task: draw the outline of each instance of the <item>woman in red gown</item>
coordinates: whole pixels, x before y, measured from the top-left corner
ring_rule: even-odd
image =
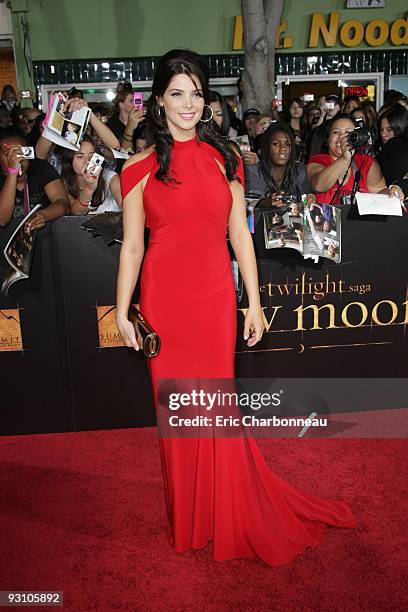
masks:
[[[234,153],[217,133],[212,121],[206,121],[209,109],[206,105],[208,85],[201,58],[192,52],[172,51],[160,59],[146,116],[156,145],[127,161],[122,172],[124,239],[120,259],[117,299],[117,324],[127,346],[140,349],[133,325],[128,321],[127,313],[144,254],[144,224],[151,232],[141,278],[141,310],[161,338],[162,345],[159,355],[148,361],[157,406],[159,379],[233,379],[236,335],[236,299],[226,238],[227,229],[247,291],[249,306],[245,321],[244,335],[249,347],[261,340],[263,329],[255,255],[246,219],[241,167]],[[170,528],[169,537],[177,552],[202,548],[212,541],[212,555],[218,561],[240,557],[258,557],[270,565],[286,564],[309,546],[315,546],[320,542],[325,524],[341,527],[356,527],[355,521],[347,504],[339,501],[326,501],[298,491],[274,474],[268,467],[253,437],[198,437],[186,438],[168,437],[159,439],[164,479],[166,505]]]

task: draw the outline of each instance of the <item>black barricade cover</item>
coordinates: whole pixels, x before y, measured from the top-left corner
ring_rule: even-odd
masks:
[[[66,217],[46,226],[38,235],[31,278],[15,284],[7,297],[0,295],[0,356],[2,383],[1,434],[11,434],[142,426],[155,424],[154,410],[146,362],[142,355],[120,346],[121,340],[114,323],[114,310],[119,244],[108,245],[80,227],[85,217]],[[408,320],[406,265],[408,218],[358,217],[354,208],[344,207],[342,211],[343,229],[342,263],[337,265],[327,260],[315,264],[290,249],[269,251],[264,248],[262,212],[255,210],[256,233],[254,238],[258,261],[261,298],[267,328],[262,343],[249,350],[242,338],[246,297],[238,304],[237,375],[242,378],[402,378],[406,376],[406,328]],[[0,248],[2,252],[15,226],[0,229]],[[5,263],[1,257],[0,275],[4,275]]]

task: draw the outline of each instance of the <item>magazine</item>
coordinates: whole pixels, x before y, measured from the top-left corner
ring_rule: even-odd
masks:
[[[301,253],[305,259],[312,258],[316,263],[320,257],[328,258],[337,263],[341,263],[341,211],[335,207],[328,204],[317,204],[313,195],[303,195],[301,203],[295,202],[287,203],[286,207],[273,207],[269,210],[263,212],[265,249],[282,248],[289,248],[294,249]]]
[[[23,218],[21,222],[11,236],[4,250],[4,256],[10,267],[7,271],[4,277],[1,290],[3,294],[7,295],[9,289],[16,281],[28,278],[30,273],[34,246],[37,231],[27,232],[26,225],[29,220],[37,211],[42,205],[36,205],[27,216]]]
[[[51,97],[50,102],[50,106],[44,121],[44,130],[42,136],[58,145],[74,150],[79,150],[82,139],[86,131],[91,113],[91,109],[87,107],[71,112],[67,112],[65,108],[68,98],[60,92]]]

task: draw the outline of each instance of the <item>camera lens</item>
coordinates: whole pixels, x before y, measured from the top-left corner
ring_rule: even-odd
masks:
[[[372,141],[371,132],[365,128],[359,127],[354,130],[347,135],[347,140],[349,144],[355,148],[371,145]]]

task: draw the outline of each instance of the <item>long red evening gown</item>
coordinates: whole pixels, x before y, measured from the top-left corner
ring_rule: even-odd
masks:
[[[121,176],[123,198],[150,172],[144,191],[144,208],[151,235],[143,266],[141,282],[141,310],[161,337],[162,344],[160,354],[149,361],[154,392],[159,378],[233,378],[236,335],[236,299],[226,238],[227,223],[232,203],[230,187],[216,160],[221,160],[220,154],[211,146],[193,139],[186,142],[174,141],[170,168],[179,185],[167,186],[153,176],[159,167],[154,153],[126,168]],[[326,501],[297,490],[273,473],[267,466],[254,438],[232,438],[160,439],[166,505],[170,528],[170,540],[178,552],[205,547],[212,540],[212,556],[218,561],[240,557],[258,557],[270,565],[280,565],[290,561],[307,547],[319,545],[325,524],[341,527],[355,527],[356,523],[347,504],[339,501]]]

